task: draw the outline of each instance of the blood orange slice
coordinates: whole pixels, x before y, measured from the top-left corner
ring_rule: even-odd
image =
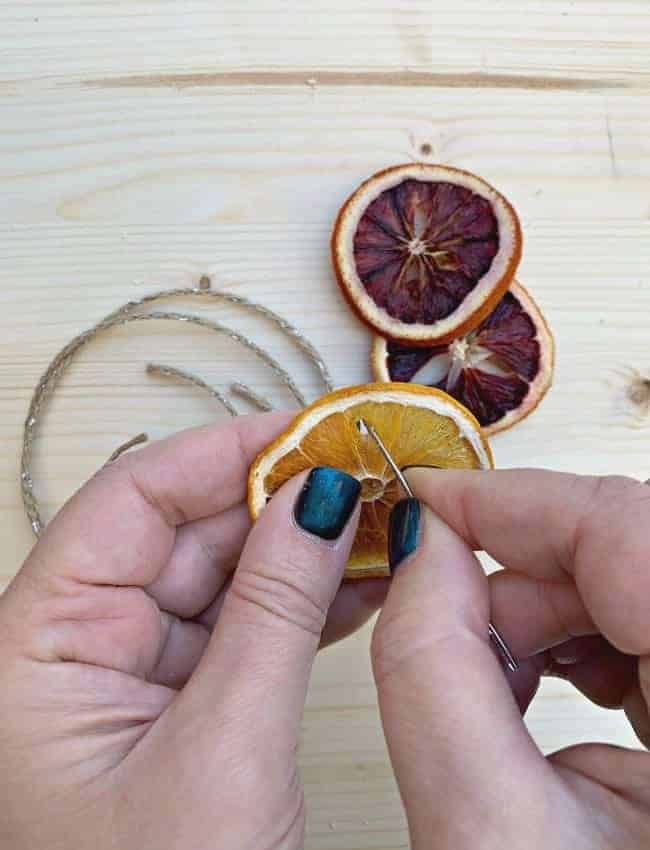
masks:
[[[332,255],[335,272],[343,293],[359,316],[380,334],[406,344],[424,345],[449,341],[479,324],[492,310],[508,288],[521,258],[522,240],[520,224],[514,209],[502,195],[480,178],[465,171],[437,165],[413,164],[392,167],[370,177],[351,195],[338,214],[332,237]]]
[[[258,456],[250,469],[248,501],[251,515],[255,520],[277,488],[300,471],[316,466],[332,466],[354,475],[362,484],[362,504],[360,524],[346,572],[347,578],[387,575],[387,523],[392,506],[402,496],[393,472],[372,439],[360,432],[357,423],[362,419],[378,433],[399,467],[426,465],[448,468],[492,468],[492,459],[489,447],[476,419],[450,396],[438,390],[403,383],[381,383],[347,388],[328,394],[304,410],[281,436]]]
[[[541,312],[525,288],[515,281],[491,315],[475,329],[450,343],[428,348],[407,347],[376,336],[372,349],[371,364],[375,379],[389,381],[397,380],[436,387],[446,391],[463,404],[475,415],[488,435],[510,427],[533,411],[551,385],[554,359],[554,345],[551,333]]]

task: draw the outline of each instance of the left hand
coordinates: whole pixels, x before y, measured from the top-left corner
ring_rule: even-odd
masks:
[[[4,771],[0,795],[0,846],[20,850],[124,850],[299,849],[304,841],[304,805],[295,756],[311,664],[319,645],[343,637],[362,624],[381,603],[387,587],[384,580],[339,585],[356,526],[358,511],[337,541],[328,542],[297,528],[292,509],[306,475],[289,482],[274,497],[251,533],[245,500],[247,471],[252,458],[290,421],[287,414],[241,417],[228,425],[185,432],[109,463],[71,499],[51,524],[0,601],[0,762]]]

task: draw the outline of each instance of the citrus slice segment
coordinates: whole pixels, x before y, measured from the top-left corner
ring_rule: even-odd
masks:
[[[376,337],[372,348],[371,365],[374,376],[377,380],[410,382],[443,389],[467,407],[476,417],[488,435],[507,429],[525,417],[536,408],[551,384],[554,364],[554,344],[552,335],[540,310],[524,287],[515,281],[490,316],[475,329],[450,343],[427,348],[408,347]]]
[[[492,468],[492,455],[478,422],[465,408],[444,392],[405,383],[381,383],[345,388],[326,395],[300,413],[286,431],[257,457],[250,470],[248,498],[251,517],[256,519],[274,492],[286,481],[301,471],[316,466],[332,466],[355,476],[361,482],[361,518],[346,572],[347,579],[387,575],[387,528],[390,511],[397,500],[403,497],[392,471],[373,440],[358,429],[361,418],[377,432],[400,468],[421,465],[449,468]]]
[[[370,177],[348,198],[337,216],[332,237],[332,258],[336,276],[343,293],[360,318],[384,336],[406,344],[423,345],[449,341],[474,327],[491,312],[510,285],[521,257],[522,237],[518,217],[509,202],[484,180],[468,172],[439,165],[411,164],[392,167]]]

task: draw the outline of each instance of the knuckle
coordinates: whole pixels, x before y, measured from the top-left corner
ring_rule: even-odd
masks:
[[[409,629],[400,627],[399,617],[385,617],[383,611],[376,624],[372,634],[370,651],[373,673],[375,680],[378,684],[386,680],[395,669],[399,666],[400,662],[408,652],[408,640],[406,636]]]
[[[328,604],[320,598],[317,582],[302,569],[293,565],[280,565],[259,561],[253,566],[236,572],[230,593],[241,604],[251,608],[256,618],[262,617],[292,625],[302,631],[320,638],[326,620]]]
[[[591,488],[590,506],[594,508],[609,507],[621,498],[635,497],[644,493],[640,482],[622,475],[613,475],[595,476],[589,479]]]
[[[638,481],[621,475],[606,475],[587,478],[587,489],[581,518],[577,524],[576,545],[594,533],[601,533],[604,528],[608,528],[608,534],[620,533],[629,520],[645,514],[650,518],[650,488]],[[614,513],[626,521],[622,525],[610,522]]]
[[[396,672],[406,670],[410,665],[417,664],[419,656],[426,652],[427,663],[432,665],[436,656],[440,653],[444,653],[449,641],[458,641],[459,635],[443,629],[433,629],[415,608],[402,608],[395,612],[383,611],[378,620],[372,635],[371,646],[371,658],[374,678],[378,686],[387,682]]]
[[[119,468],[119,472],[124,474],[127,484],[133,492],[141,501],[144,506],[152,511],[157,515],[172,529],[188,522],[190,518],[176,501],[173,493],[151,487],[141,469],[132,458],[127,456],[123,466]]]

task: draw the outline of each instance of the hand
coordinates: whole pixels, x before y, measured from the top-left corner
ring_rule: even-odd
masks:
[[[345,585],[337,592],[357,522],[356,497],[349,498],[339,522],[349,519],[337,539],[327,540],[301,529],[292,514],[306,474],[288,483],[274,497],[251,533],[245,500],[248,463],[289,421],[284,414],[239,418],[230,425],[185,432],[107,465],[65,506],[51,524],[0,601],[0,847],[15,850],[213,850],[297,850],[303,843],[304,805],[295,756],[310,669],[319,643],[334,640],[358,627],[381,602],[387,585],[382,581]]]
[[[544,671],[565,677],[594,702],[611,707],[623,707],[643,743],[650,744],[650,488],[625,478],[588,478],[548,472],[517,471],[461,473],[413,469],[407,476],[421,506],[418,541],[417,503],[404,502],[394,510],[391,525],[391,555],[397,571],[373,637],[373,662],[386,738],[407,813],[414,850],[489,848],[564,850],[646,850],[650,845],[650,754],[597,744],[576,746],[544,758],[527,732],[521,717]],[[490,617],[522,662],[521,671],[510,676],[512,691],[486,635]],[[506,568],[486,579],[471,549],[484,549]]]

